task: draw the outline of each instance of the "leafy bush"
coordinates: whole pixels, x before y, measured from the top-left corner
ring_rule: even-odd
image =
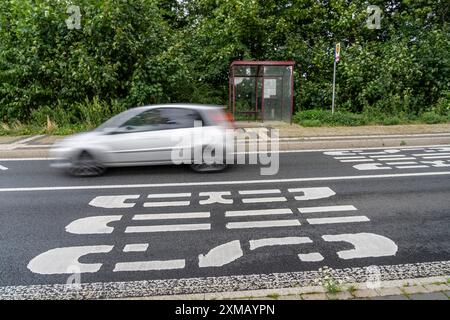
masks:
[[[381,123],[384,125],[396,125],[400,124],[401,121],[399,117],[398,117],[392,116],[394,117],[388,117],[383,119]]]
[[[425,123],[429,124],[433,124],[442,123],[447,121],[446,117],[442,116],[439,115],[432,111],[428,111],[430,112],[425,112],[421,114],[420,119],[422,121]]]
[[[363,115],[340,111],[333,114],[328,110],[312,109],[314,110],[309,110],[297,112],[293,117],[293,121],[302,125],[307,126],[311,126],[311,124],[316,126],[319,124],[333,126],[359,126],[368,123]]]

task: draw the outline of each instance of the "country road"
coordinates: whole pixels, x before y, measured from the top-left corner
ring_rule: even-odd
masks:
[[[92,178],[72,178],[49,167],[50,161],[43,159],[0,159],[0,291],[0,295],[44,293],[50,290],[52,295],[74,275],[79,277],[86,295],[97,290],[99,285],[108,286],[108,295],[127,296],[156,295],[189,292],[210,292],[293,286],[297,283],[310,285],[319,267],[328,266],[355,280],[364,279],[366,267],[378,266],[382,279],[397,279],[444,275],[450,274],[450,147],[431,146],[381,149],[352,149],[337,151],[288,151],[279,153],[279,173],[271,176],[261,176],[259,165],[236,165],[221,173],[197,174],[182,166],[139,167],[109,170],[104,176]]]

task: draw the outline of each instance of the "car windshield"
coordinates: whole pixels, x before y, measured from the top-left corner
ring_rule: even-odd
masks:
[[[111,128],[117,128],[126,121],[140,112],[142,111],[136,108],[134,109],[127,110],[113,117],[105,122],[95,129],[95,131],[104,131]]]

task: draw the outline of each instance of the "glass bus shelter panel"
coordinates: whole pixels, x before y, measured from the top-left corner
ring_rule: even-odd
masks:
[[[282,116],[282,111],[281,107],[282,103],[282,89],[283,77],[264,77],[264,91],[263,95],[264,103],[264,120],[274,121],[281,120]]]
[[[255,115],[257,108],[257,89],[258,79],[254,77],[235,77],[235,106],[235,111],[238,113],[245,113],[251,115]],[[261,87],[261,85],[258,86]]]
[[[292,80],[292,66],[286,66],[288,67],[283,67],[283,82],[282,87],[283,85],[282,96],[282,105],[281,120],[283,121],[290,122],[291,120],[292,114],[292,99],[293,95]]]

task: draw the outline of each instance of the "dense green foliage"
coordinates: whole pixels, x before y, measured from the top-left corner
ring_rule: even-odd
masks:
[[[91,127],[123,109],[144,104],[168,102],[191,102],[227,104],[228,93],[228,67],[233,60],[293,60],[297,63],[295,71],[295,110],[326,109],[331,105],[331,86],[334,43],[341,42],[342,55],[337,74],[337,107],[341,112],[332,119],[343,117],[340,121],[350,124],[359,123],[365,119],[391,117],[387,124],[395,124],[399,119],[418,117],[429,123],[442,121],[450,113],[450,49],[449,2],[444,0],[393,0],[389,1],[303,0],[132,0],[1,0],[0,5],[0,122],[13,126],[17,121],[41,125],[46,123],[69,124],[86,123]],[[383,10],[380,29],[369,29],[366,25],[368,4],[380,6]],[[65,21],[70,15],[66,12],[69,3],[81,7],[81,28],[69,30]],[[318,123],[310,114],[299,113],[296,119]],[[359,113],[348,121],[345,111]]]

